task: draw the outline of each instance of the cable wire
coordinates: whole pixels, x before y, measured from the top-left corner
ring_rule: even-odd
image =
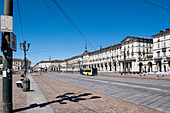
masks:
[[[20,25],[22,34],[23,42],[24,40],[23,29],[21,17],[20,9],[19,5],[19,1],[17,0],[18,11],[19,15]]]
[[[158,7],[167,11],[170,11],[169,9],[163,7],[153,3],[145,0],[142,0],[142,1],[152,5]]]
[[[70,5],[73,10],[81,22],[82,24],[92,37],[94,42],[98,44],[99,46],[99,44],[95,39],[90,31],[87,27],[84,22],[81,18],[77,11],[70,1],[71,0],[66,0]]]
[[[47,8],[51,14],[54,19],[56,23],[59,27],[59,28],[68,42],[71,47],[75,53],[77,53],[73,46],[71,44],[69,40],[64,32],[58,22],[55,16],[50,8],[45,0],[43,0]]]
[[[72,25],[75,29],[76,31],[80,33],[82,38],[86,40],[87,40],[87,41],[94,50],[96,50],[93,46],[87,39],[87,38],[83,33],[78,27],[71,19],[64,10],[58,3],[56,0],[53,0],[53,1],[58,8],[66,18]]]

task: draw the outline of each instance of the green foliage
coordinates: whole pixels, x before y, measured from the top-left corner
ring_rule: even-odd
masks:
[[[147,55],[146,58],[149,58],[147,59],[152,58],[153,58],[153,55]]]

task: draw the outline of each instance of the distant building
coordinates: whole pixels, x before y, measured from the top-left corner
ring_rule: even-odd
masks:
[[[165,72],[170,71],[170,30],[169,28],[164,31],[159,31],[161,32],[152,36],[154,38],[150,39],[145,37],[137,37],[127,36],[124,40],[119,43],[105,48],[101,48],[98,50],[92,52],[88,52],[87,49],[87,45],[85,45],[85,50],[83,54],[72,57],[64,60],[60,60],[60,62],[48,61],[42,61],[35,65],[33,69],[39,69],[48,63],[47,70],[54,71],[54,69],[50,70],[49,66],[54,67],[55,64],[55,71],[78,71],[83,67],[91,67],[96,68],[100,72],[122,72],[131,73],[152,72]],[[43,63],[46,62],[46,64]]]
[[[33,69],[37,71],[43,70],[48,71],[78,71],[83,67],[91,67],[96,68],[99,70],[97,71],[106,72],[127,72],[132,73],[130,72],[136,73],[149,71],[152,70],[148,64],[151,59],[152,55],[152,49],[153,41],[154,40],[140,37],[134,37],[128,36],[122,41],[118,44],[104,48],[99,48],[101,49],[92,52],[88,52],[86,51],[82,54],[74,57],[63,60],[47,61],[42,61],[36,64]]]
[[[61,60],[55,60],[53,61],[42,61],[36,64],[33,68],[34,71],[45,71],[43,72],[50,71],[60,71],[60,66]]]
[[[19,59],[15,58],[13,60],[12,66],[13,64],[12,68],[13,66],[13,71],[16,72],[24,71],[25,67],[25,64],[23,59]],[[0,56],[0,68],[1,72],[3,68],[2,60],[2,56]],[[28,61],[27,59],[27,69],[29,70],[31,66],[31,61]]]
[[[83,55],[83,60],[82,58],[83,63],[83,67],[94,67],[98,69],[98,71],[117,72],[131,72],[135,73],[145,71],[149,71],[146,69],[142,69],[144,68],[144,66],[148,67],[147,64],[148,59],[147,57],[152,55],[152,46],[153,42],[152,39],[150,39],[135,37],[128,36],[122,41],[120,42],[122,43],[117,44],[92,52],[88,52],[87,54]]]
[[[18,59],[14,58],[13,61],[13,70],[16,71],[24,71],[25,67],[25,61],[22,59]],[[31,61],[28,61],[27,59],[27,69],[30,69],[31,65]]]

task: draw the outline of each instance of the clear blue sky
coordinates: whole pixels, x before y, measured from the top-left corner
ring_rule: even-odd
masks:
[[[97,49],[99,49],[101,44],[104,48],[105,47],[116,44],[123,40],[127,36],[138,36],[152,37],[150,36],[159,32],[159,31],[170,27],[170,11],[154,6],[145,2],[141,0],[69,0],[74,8],[73,9],[67,0],[56,0],[61,6],[73,21],[80,29],[87,38],[88,41]],[[48,60],[49,56],[51,56],[52,60],[61,60],[72,57],[76,55],[82,54],[84,50],[84,41],[76,30],[72,26],[63,15],[57,7],[52,0],[46,0],[48,5],[52,11],[59,25],[58,25],[53,17],[50,13],[43,0],[19,0],[24,37],[24,39],[22,36],[19,18],[17,6],[17,0],[14,0],[14,33],[17,37],[17,52],[13,52],[14,54],[14,58],[23,58],[23,52],[19,49],[19,44],[25,40],[31,44],[30,49],[27,54],[28,59],[32,61],[32,66],[38,62],[44,60]],[[148,1],[170,10],[170,0],[146,0]],[[4,15],[4,0],[0,0],[0,15]],[[88,45],[88,51],[93,51],[93,49]],[[75,8],[80,18],[80,20],[74,10]],[[1,51],[0,55],[2,55]]]

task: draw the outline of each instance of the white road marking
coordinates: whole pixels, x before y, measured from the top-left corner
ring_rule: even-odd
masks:
[[[170,91],[161,89],[159,88],[154,88],[142,86],[129,84],[121,83],[112,82],[100,80],[94,79],[83,78],[87,80],[100,82],[110,84],[123,86],[137,88],[141,88],[146,89],[159,91],[164,92],[170,92]]]
[[[143,86],[135,85],[123,83],[113,82],[103,80],[93,79],[92,77],[92,79],[87,76],[85,76],[80,80],[84,80],[97,81],[98,82],[110,84],[123,86],[137,88],[147,89],[152,90],[164,92],[170,92],[170,90],[166,90],[158,88],[155,88]],[[79,76],[75,77],[71,76],[71,78],[81,78]]]

